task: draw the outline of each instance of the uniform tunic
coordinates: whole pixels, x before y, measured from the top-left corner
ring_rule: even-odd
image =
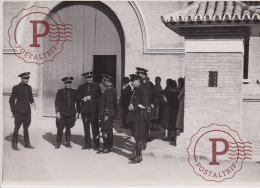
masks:
[[[99,141],[97,137],[99,132],[98,110],[98,106],[101,94],[101,90],[99,85],[93,82],[91,83],[85,83],[81,85],[78,87],[77,100],[80,105],[80,110],[84,127],[85,139],[85,144],[88,148],[89,147],[91,146],[91,142],[90,129],[91,128],[93,136],[94,147],[99,147]],[[83,98],[88,96],[91,96],[91,100],[84,101]]]
[[[117,96],[116,90],[115,90],[114,86],[109,86],[102,95],[100,100],[99,109],[99,114],[102,118],[101,125],[101,129],[103,130],[107,130],[112,129],[113,125],[113,119],[115,118],[116,114]],[[103,118],[104,116],[108,116],[109,119],[105,122],[104,123]]]
[[[59,89],[56,95],[55,104],[56,112],[60,112],[61,116],[61,118],[59,122],[56,123],[58,129],[60,127],[58,126],[72,128],[75,124],[75,116],[77,111],[75,107],[76,103],[76,100],[77,90],[69,88]]]
[[[22,83],[19,84],[13,87],[11,96],[9,100],[11,110],[14,114],[17,113],[22,113],[26,114],[31,113],[31,109],[30,104],[32,104],[34,101],[32,91],[32,89],[30,85]]]
[[[33,97],[32,90],[31,86],[27,84],[21,82],[21,83],[13,87],[12,92],[12,93],[9,100],[11,111],[14,115],[15,130],[14,131],[15,134],[18,134],[19,129],[22,124],[23,124],[24,130],[28,130],[29,125],[30,127],[31,119],[31,108],[30,103],[31,105],[34,101]]]
[[[148,94],[147,90],[142,87],[138,87],[133,90],[130,103],[133,104],[134,109],[130,111],[129,110],[128,119],[129,123],[130,121],[131,126],[131,130],[134,137],[144,138],[145,139],[147,137],[146,122],[148,119],[148,114],[147,109],[141,109],[138,105],[140,104],[145,107],[149,107],[149,101]]]
[[[77,99],[80,103],[80,107],[81,113],[95,113],[98,107],[98,103],[101,95],[101,90],[99,85],[93,82],[91,83],[85,83],[79,86],[78,89]],[[91,96],[91,100],[89,100],[85,102],[82,100],[87,96]]]

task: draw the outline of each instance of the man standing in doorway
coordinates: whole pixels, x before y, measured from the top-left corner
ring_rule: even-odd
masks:
[[[21,83],[13,87],[10,99],[9,100],[11,111],[13,113],[15,126],[13,134],[12,147],[15,150],[19,150],[17,145],[18,143],[18,133],[21,126],[23,123],[24,134],[24,138],[25,148],[33,148],[30,143],[29,138],[29,134],[28,129],[30,125],[31,121],[31,104],[33,107],[35,111],[36,109],[36,105],[33,98],[32,89],[30,85],[28,85],[30,72],[26,72],[21,74],[17,77],[21,77]]]
[[[71,88],[72,80],[75,78],[71,77],[66,77],[61,80],[62,81],[63,81],[65,85],[65,88],[61,89],[59,89],[56,95],[55,102],[56,116],[57,138],[57,142],[56,149],[60,148],[62,137],[63,132],[64,128],[66,128],[65,135],[65,143],[66,147],[70,148],[72,147],[70,142],[71,134],[71,128],[74,127],[76,119],[76,113],[77,111],[75,107],[76,105],[76,98],[77,90]]]
[[[77,100],[79,102],[80,106],[80,110],[84,127],[85,139],[84,145],[81,149],[90,149],[91,147],[90,126],[91,125],[92,134],[93,138],[93,149],[98,151],[99,147],[99,141],[98,137],[99,131],[98,108],[98,105],[101,94],[101,90],[99,85],[98,84],[93,82],[93,72],[87,72],[81,75],[82,76],[83,76],[86,82],[78,87]]]

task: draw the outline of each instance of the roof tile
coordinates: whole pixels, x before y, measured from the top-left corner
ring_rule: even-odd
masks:
[[[255,4],[251,5],[248,5],[240,1],[200,1],[191,4],[187,7],[174,13],[169,14],[161,16],[161,20],[165,23],[171,22],[176,23],[180,22],[211,21],[223,21],[227,20],[242,21],[240,20],[249,21],[260,21],[260,6]]]

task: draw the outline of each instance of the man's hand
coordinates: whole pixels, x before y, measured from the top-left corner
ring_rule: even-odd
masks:
[[[36,103],[34,101],[32,104],[33,109],[36,110]]]
[[[104,116],[104,121],[107,121],[108,120],[108,116]]]
[[[154,106],[155,105],[151,104],[151,108],[154,108]]]
[[[148,114],[149,113],[151,113],[151,108],[149,106],[147,109]]]
[[[86,98],[85,96],[83,100],[86,102],[87,100],[91,100],[91,96],[86,96]]]
[[[75,118],[76,119],[80,118],[79,117],[79,113],[76,113]]]
[[[121,88],[124,90],[128,85],[125,85]]]
[[[131,111],[134,110],[134,107],[132,103],[131,103],[128,108],[130,112]]]
[[[56,117],[59,121],[61,117],[60,112],[58,112],[56,113]]]

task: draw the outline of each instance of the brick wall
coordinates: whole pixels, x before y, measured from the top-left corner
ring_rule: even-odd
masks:
[[[209,125],[213,123],[228,125],[239,132],[241,132],[242,119],[241,115],[241,105],[242,101],[241,96],[242,72],[242,67],[243,57],[241,53],[186,53],[185,70],[185,103],[184,128],[185,132],[179,138],[179,148],[183,148],[188,147],[191,136],[197,132],[200,127]],[[218,71],[218,87],[208,87],[209,71]]]
[[[260,108],[260,85],[255,82],[260,79],[260,62],[259,64],[260,56],[260,38],[258,37],[250,37],[249,58],[249,84],[244,84],[243,87],[243,117],[243,137],[247,140],[252,142],[253,144],[253,156],[254,160],[260,161],[260,140],[259,136],[260,128],[260,114],[259,116]]]

